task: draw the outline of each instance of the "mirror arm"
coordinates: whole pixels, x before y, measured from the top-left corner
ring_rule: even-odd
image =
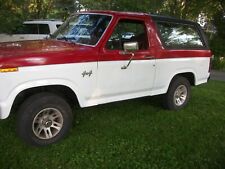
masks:
[[[120,54],[123,55],[131,55],[130,59],[127,65],[122,66],[121,69],[127,69],[131,63],[131,62],[133,59],[135,54],[133,52],[137,51],[138,50],[139,50],[138,42],[127,42],[123,44],[123,47],[124,51],[120,51]]]
[[[127,65],[122,66],[121,69],[123,69],[123,70],[128,68],[130,64],[133,59],[134,55],[134,53],[125,51],[122,51],[123,54],[131,54],[131,57]]]

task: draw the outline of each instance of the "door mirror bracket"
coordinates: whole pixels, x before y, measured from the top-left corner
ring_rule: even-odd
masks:
[[[135,55],[133,52],[137,51],[139,49],[138,44],[138,42],[126,42],[125,44],[124,42],[123,48],[124,46],[124,51],[121,51],[120,54],[125,55],[131,55],[130,59],[127,65],[122,66],[121,69],[123,69],[123,70],[128,68],[130,64],[133,59],[133,58]]]

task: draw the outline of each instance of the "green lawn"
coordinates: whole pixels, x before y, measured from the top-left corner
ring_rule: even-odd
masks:
[[[211,81],[210,83],[193,88],[192,97],[189,105],[183,110],[176,112],[162,109],[160,102],[161,97],[150,97],[120,102],[84,109],[76,110],[76,119],[73,127],[68,137],[59,143],[48,147],[40,148],[31,147],[24,144],[15,134],[15,115],[5,120],[0,121],[0,169],[92,169],[96,168],[105,169],[131,169],[135,168],[158,169],[225,169],[225,83],[221,82]]]

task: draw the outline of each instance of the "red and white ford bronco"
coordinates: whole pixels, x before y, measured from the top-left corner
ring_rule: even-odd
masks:
[[[77,101],[81,107],[87,107],[117,101],[147,96],[151,96],[164,94],[164,104],[167,109],[177,110],[184,107],[187,103],[190,97],[191,86],[195,86],[207,82],[210,74],[210,59],[212,55],[203,32],[198,24],[194,22],[161,16],[151,15],[143,13],[137,13],[106,11],[93,11],[89,12],[84,12],[72,15],[53,35],[50,39],[44,40],[4,43],[0,43],[0,119],[6,119],[12,111],[18,111],[17,128],[19,136],[29,143],[35,145],[47,145],[55,142],[64,137],[71,127],[73,113],[72,112],[72,105]]]

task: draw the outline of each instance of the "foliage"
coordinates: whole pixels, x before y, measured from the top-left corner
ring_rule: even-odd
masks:
[[[224,47],[225,41],[225,20],[223,12],[219,12],[215,14],[213,18],[214,18],[214,25],[216,26],[217,30],[216,34],[210,42],[210,46],[214,55],[213,64],[213,68],[216,69],[221,69],[225,68],[225,45]]]
[[[17,0],[10,0],[6,1],[4,0],[0,0],[0,24],[1,22],[0,32],[8,32],[8,31],[12,26],[13,25],[17,25],[23,18],[22,9],[21,11],[22,5],[23,2],[24,4],[24,0],[19,1]]]
[[[110,10],[131,11],[146,12],[157,13],[175,16],[175,17],[196,20],[200,13],[205,13],[208,18],[213,18],[214,14],[220,11],[224,11],[225,2],[222,0],[206,0],[204,1],[194,0],[144,0],[140,1],[136,0],[94,0],[96,1],[90,0],[10,0],[6,1],[4,0],[0,0],[0,11],[1,15],[0,18],[0,22],[4,24],[4,28],[0,27],[0,32],[7,31],[11,30],[12,25],[26,19],[52,18],[56,17],[64,19],[72,12],[81,10],[82,8],[94,10],[99,9]]]
[[[89,0],[80,0],[80,3],[87,9],[97,9],[114,10],[125,11],[144,12],[154,12],[158,10],[162,5],[165,0],[157,0],[159,1],[151,0],[144,0],[140,2],[141,1],[135,0],[119,0],[121,1],[115,0],[97,0],[93,1]]]
[[[211,43],[210,47],[213,53],[214,57],[212,61],[212,68],[215,69],[222,70],[220,69],[225,69],[225,54],[224,39],[222,39],[219,37],[215,37],[211,42]]]
[[[224,57],[220,57],[219,59],[219,57],[215,57],[212,62],[212,65],[213,69],[220,70],[224,70],[225,66],[225,58]]]
[[[183,18],[184,19],[189,18],[189,19],[193,17],[192,12],[194,11],[190,12],[192,10],[193,4],[193,0],[168,0],[166,1],[165,1],[163,5],[160,13],[162,13],[168,15],[174,16],[179,18]],[[196,17],[196,13],[194,16]]]
[[[15,119],[16,113],[8,119],[1,121],[0,126],[0,156],[1,154],[0,163],[1,169],[83,169],[169,169],[224,169],[225,129],[225,91],[224,82],[219,82],[211,81],[209,84],[193,88],[192,97],[189,104],[186,108],[179,111],[168,111],[163,109],[160,104],[160,97],[150,97],[114,103],[89,108],[73,110],[76,115],[76,119],[73,127],[68,137],[58,144],[42,148],[36,148],[25,145],[18,138],[15,133]]]
[[[5,25],[0,27],[0,32],[4,32],[9,33],[13,31],[18,25],[22,23],[22,21],[29,19],[39,19],[52,18],[56,17],[59,18],[64,19],[68,16],[70,11],[76,10],[74,0],[10,0],[6,1],[4,0],[0,0],[0,14],[1,12],[0,19],[1,25]]]

